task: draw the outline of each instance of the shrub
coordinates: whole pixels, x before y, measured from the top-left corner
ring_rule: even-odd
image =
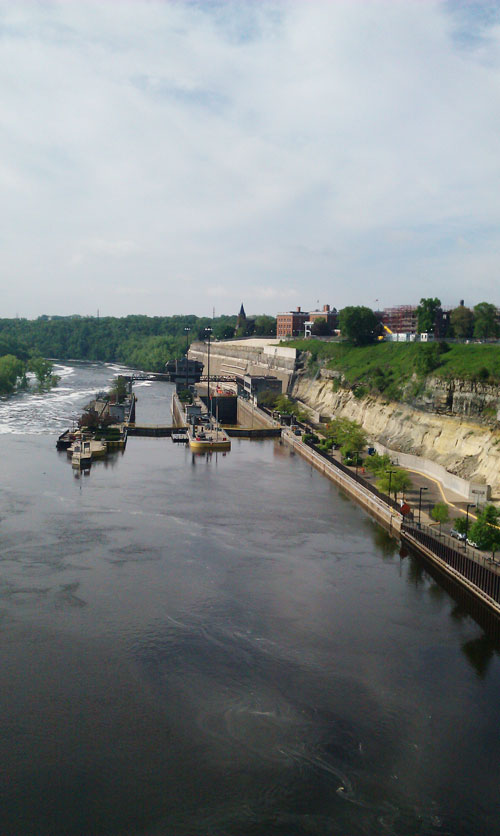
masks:
[[[490,373],[488,368],[484,366],[482,366],[478,371],[476,376],[478,380],[483,382],[488,380],[490,376]]]
[[[391,466],[391,462],[390,458],[387,454],[381,455],[375,453],[367,458],[365,464],[366,468],[371,472],[376,475],[381,474],[388,470]]]
[[[443,502],[439,502],[432,508],[431,512],[431,516],[434,521],[438,522],[441,530],[442,523],[449,521],[449,507],[447,503]]]
[[[381,472],[376,483],[378,489],[384,493],[389,493],[389,484],[392,493],[396,494],[407,490],[413,485],[410,476],[406,471],[398,469],[394,469],[391,474],[387,472]]]
[[[319,443],[319,439],[317,435],[313,433],[304,433],[302,437],[302,440],[306,443],[318,444]]]

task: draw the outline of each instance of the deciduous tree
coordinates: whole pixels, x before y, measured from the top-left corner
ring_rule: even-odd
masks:
[[[441,305],[441,301],[437,298],[421,298],[420,303],[417,309],[417,329],[419,333],[434,332],[437,312]]]
[[[339,318],[340,329],[342,335],[355,345],[365,345],[375,342],[380,330],[379,322],[374,312],[370,308],[363,306],[349,306],[340,311]]]
[[[453,331],[453,335],[459,339],[465,339],[472,336],[474,325],[474,313],[467,307],[461,305],[451,311],[450,316],[450,321]]]
[[[492,303],[482,302],[474,306],[474,336],[480,338],[494,338],[499,336],[500,331],[496,307]]]

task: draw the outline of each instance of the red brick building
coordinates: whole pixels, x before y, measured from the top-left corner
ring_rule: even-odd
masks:
[[[337,326],[337,320],[338,318],[336,309],[330,309],[330,305],[323,305],[322,310],[318,310],[310,311],[308,315],[308,320],[313,323],[320,319],[325,320],[330,330],[333,331]]]
[[[300,306],[294,312],[277,313],[277,337],[279,338],[303,336],[305,323],[307,321],[309,316],[308,312],[302,312]]]
[[[305,326],[307,322],[312,323],[320,319],[325,319],[331,331],[337,327],[337,313],[336,309],[331,310],[329,305],[324,305],[322,310],[306,311],[302,311],[300,307],[297,307],[296,311],[277,314],[277,337],[281,338],[292,337],[303,337],[305,333]]]

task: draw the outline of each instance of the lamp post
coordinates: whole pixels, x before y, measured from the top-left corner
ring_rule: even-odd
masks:
[[[419,530],[421,527],[421,511],[422,493],[423,491],[427,491],[429,487],[420,487],[419,490],[419,511],[418,526]]]
[[[185,327],[184,329],[186,333],[186,391],[189,387],[188,380],[188,361],[189,339],[189,333],[191,329],[189,327]]]
[[[391,497],[391,485],[392,475],[397,471],[389,470],[385,472],[389,475],[389,484],[388,489],[389,501]]]
[[[357,451],[353,451],[356,457],[355,462],[355,475],[356,481],[358,476],[358,471],[359,455],[361,452],[361,450],[355,450]]]
[[[211,426],[212,412],[211,408],[210,387],[210,339],[212,328],[209,327],[205,329],[207,334],[208,342],[208,351],[207,374],[207,405],[209,414],[210,424]]]
[[[464,547],[466,551],[467,545],[468,526],[469,520],[469,508],[474,507],[476,507],[476,503],[468,503],[466,507],[466,519],[465,538]]]

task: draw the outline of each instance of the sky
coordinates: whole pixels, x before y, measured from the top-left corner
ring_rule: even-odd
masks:
[[[133,0],[34,2],[0,0],[0,254],[0,317],[52,315],[112,315],[233,314],[244,303],[247,314],[336,306],[363,304],[373,308],[416,303],[424,296],[438,296],[444,305],[500,303],[500,2],[380,0]]]

